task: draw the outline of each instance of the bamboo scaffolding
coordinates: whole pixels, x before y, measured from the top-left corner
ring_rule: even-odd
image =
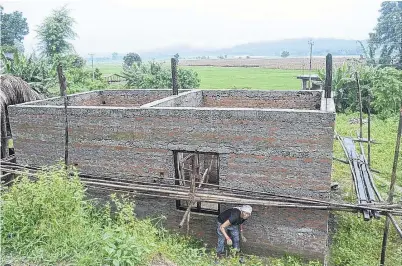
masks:
[[[268,197],[273,201],[278,201],[298,203],[309,203],[307,204],[315,203],[327,205],[330,204],[336,206],[354,206],[354,205],[341,204],[339,203],[300,197],[283,195],[264,192],[245,190],[238,190],[227,187],[220,186],[214,185],[219,191],[216,189],[203,189],[203,193],[218,193],[222,195],[240,195],[244,198],[261,199],[265,199]],[[86,181],[84,180],[99,182],[109,182],[111,181],[117,184],[129,186],[132,185],[150,185],[149,187],[156,188],[154,187],[159,187],[163,184],[157,184],[151,182],[137,181],[130,180],[126,179],[103,177],[80,174],[81,180]],[[183,191],[187,191],[185,187],[181,186],[166,184],[162,185],[167,189],[180,189]],[[381,204],[380,204],[375,203],[373,204],[359,204],[355,206],[382,206]],[[16,173],[23,174],[27,172],[25,172],[21,171]],[[171,178],[165,178],[168,180],[176,180]],[[8,169],[6,170],[13,171],[12,169]],[[231,193],[226,193],[229,191]],[[237,194],[234,192],[236,190]]]
[[[283,195],[256,191],[233,189],[228,187],[213,185],[218,189],[207,189],[203,188],[202,191],[207,194],[214,194],[219,193],[219,195],[228,195],[230,196],[235,195],[240,196],[245,199],[268,199],[272,201],[285,202],[297,203],[310,204],[319,204],[337,206],[341,207],[362,206],[373,206],[387,208],[385,207],[389,205],[377,204],[379,203],[361,204],[355,205],[326,201],[300,197]],[[126,179],[107,177],[92,176],[83,174],[78,175],[82,181],[93,181],[106,184],[112,182],[119,185],[126,186],[130,186],[134,185],[144,187],[155,188],[155,187],[159,188],[163,185],[163,188],[168,189],[173,189],[185,192],[188,190],[185,187],[181,186],[167,184],[156,184],[152,182],[136,181]],[[18,172],[14,173],[25,174],[28,173],[23,171]],[[166,180],[176,180],[171,178],[166,178]],[[401,205],[396,205],[391,207],[397,207]],[[14,171],[11,169],[6,169],[9,171]]]
[[[378,211],[382,213],[391,213],[397,215],[402,215],[402,210],[399,205],[388,206],[362,205],[343,204],[327,202],[327,205],[309,202],[305,203],[281,202],[270,199],[260,199],[246,198],[242,195],[226,193],[224,196],[220,191],[218,195],[210,193],[216,193],[216,191],[204,191],[206,189],[201,189],[203,191],[194,193],[194,201],[200,201],[218,203],[247,204],[275,207],[292,208],[313,209],[324,210],[347,211],[356,211],[369,210]],[[190,200],[189,191],[170,187],[168,188],[163,188],[155,186],[136,184],[135,185],[126,183],[122,184],[114,184],[106,182],[106,180],[102,181],[90,181],[83,178],[82,182],[86,185],[98,186],[101,187],[107,187],[111,189],[118,189],[126,191],[138,191],[141,193],[147,192],[152,193],[161,193],[175,199],[179,199]],[[25,172],[13,170],[5,169],[3,170],[11,171],[18,174],[26,174]],[[399,207],[396,209],[391,209],[395,207]],[[150,195],[153,196],[161,196],[159,195]]]

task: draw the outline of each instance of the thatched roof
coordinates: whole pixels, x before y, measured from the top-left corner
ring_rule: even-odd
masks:
[[[7,127],[8,117],[6,117],[7,113],[7,106],[41,99],[44,97],[35,91],[31,89],[29,85],[24,81],[21,78],[9,75],[0,75],[0,100],[1,122],[1,154],[2,158],[7,155]]]

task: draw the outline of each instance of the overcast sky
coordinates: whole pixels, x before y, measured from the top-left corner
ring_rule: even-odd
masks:
[[[96,53],[126,52],[133,51],[141,52],[169,46],[184,45],[194,47],[217,48],[228,47],[248,42],[306,37],[324,37],[366,40],[369,32],[375,27],[381,0],[323,0],[319,1],[303,0],[164,0],[41,0],[0,0],[4,8],[4,12],[9,13],[16,10],[21,11],[28,21],[30,32],[24,42],[27,52],[35,47],[36,37],[35,29],[52,10],[67,4],[76,22],[75,29],[79,37],[73,43],[77,52],[84,55],[91,52]]]

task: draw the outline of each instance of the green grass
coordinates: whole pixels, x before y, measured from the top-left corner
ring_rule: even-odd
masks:
[[[331,261],[333,265],[349,265],[364,266],[379,265],[383,231],[385,219],[366,221],[354,214],[338,212],[335,216],[337,223],[336,231],[331,248]],[[372,138],[381,143],[381,144],[372,145],[372,167],[380,171],[382,174],[374,174],[375,182],[383,198],[386,199],[392,167],[395,147],[397,127],[398,122],[396,118],[392,118],[385,120],[381,120],[374,117],[372,120]],[[352,180],[349,166],[334,160],[333,165],[332,180],[340,183],[341,189],[341,193],[343,200],[349,201],[355,203],[356,199],[353,191]],[[402,242],[391,224],[391,231],[387,251],[386,265],[391,265],[398,266],[402,265]],[[336,129],[338,134],[345,136],[356,137],[356,132],[359,128],[359,123],[351,123],[351,121],[358,121],[358,114],[338,114],[336,121]],[[397,194],[400,199],[400,187],[402,183],[402,158],[400,158],[398,167]],[[334,156],[338,158],[345,158],[344,153],[338,141],[334,141]],[[364,127],[364,137],[367,137],[367,123]],[[367,156],[367,145],[364,144],[366,156]],[[358,152],[360,150],[357,144]]]
[[[99,64],[94,64],[94,68],[99,68],[99,69],[103,75],[118,74],[120,74],[122,71],[122,66],[121,64],[109,63],[97,63]],[[91,65],[87,65],[87,68],[90,69],[91,67]]]
[[[219,89],[242,88],[274,90],[299,90],[301,87],[301,81],[296,78],[297,76],[302,74],[302,70],[288,70],[274,69],[256,68],[234,67],[184,67],[183,68],[191,69],[197,72],[201,81],[200,88],[203,89]],[[98,64],[94,65],[95,68],[99,68],[103,75],[116,74],[121,73],[122,69],[121,65],[115,64],[108,64]]]
[[[261,68],[228,67],[227,67],[187,67],[197,72],[201,81],[200,89],[218,89],[241,88],[261,89],[272,90],[299,90],[301,87],[301,81],[296,78],[298,75],[302,74],[302,71],[294,70],[267,69]]]

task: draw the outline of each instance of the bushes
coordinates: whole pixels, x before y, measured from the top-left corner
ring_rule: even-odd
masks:
[[[334,100],[337,112],[355,112],[359,111],[358,92],[355,76],[355,72],[358,73],[363,105],[363,111],[367,113],[368,105],[367,97],[370,92],[371,98],[371,103],[370,107],[372,112],[379,114],[383,118],[390,117],[398,111],[402,100],[402,71],[389,67],[381,68],[363,65],[357,65],[346,64],[334,70],[333,77],[333,82]],[[318,75],[324,80],[326,74],[321,70]]]
[[[169,69],[162,65],[164,64],[153,61],[147,63],[139,65],[134,64],[129,68],[125,67],[123,70],[123,75],[127,81],[127,86],[131,88],[150,89],[171,88],[172,86],[171,73]],[[192,70],[178,68],[178,80],[179,88],[183,89],[187,89],[198,88],[200,84],[200,80],[197,73]]]
[[[77,176],[70,177],[61,166],[51,168],[49,172],[40,172],[35,183],[31,181],[25,176],[21,178],[11,187],[2,193],[1,198],[2,206],[1,255],[2,263],[54,265],[56,264],[69,265],[148,265],[155,258],[174,261],[178,265],[211,265],[215,258],[197,245],[190,239],[170,234],[162,228],[157,228],[154,224],[159,222],[162,218],[155,220],[146,219],[140,221],[134,215],[134,203],[127,198],[112,196],[112,203],[98,209],[89,201],[85,199],[85,191]],[[233,257],[222,261],[222,265],[236,265],[237,257]],[[248,261],[254,265],[262,265],[261,261],[254,257],[250,257]],[[116,209],[112,214],[111,209]]]
[[[377,69],[374,74],[373,79],[373,88],[374,102],[373,100],[374,109],[384,117],[388,117],[398,112],[402,102],[402,71],[391,68],[387,68]]]

